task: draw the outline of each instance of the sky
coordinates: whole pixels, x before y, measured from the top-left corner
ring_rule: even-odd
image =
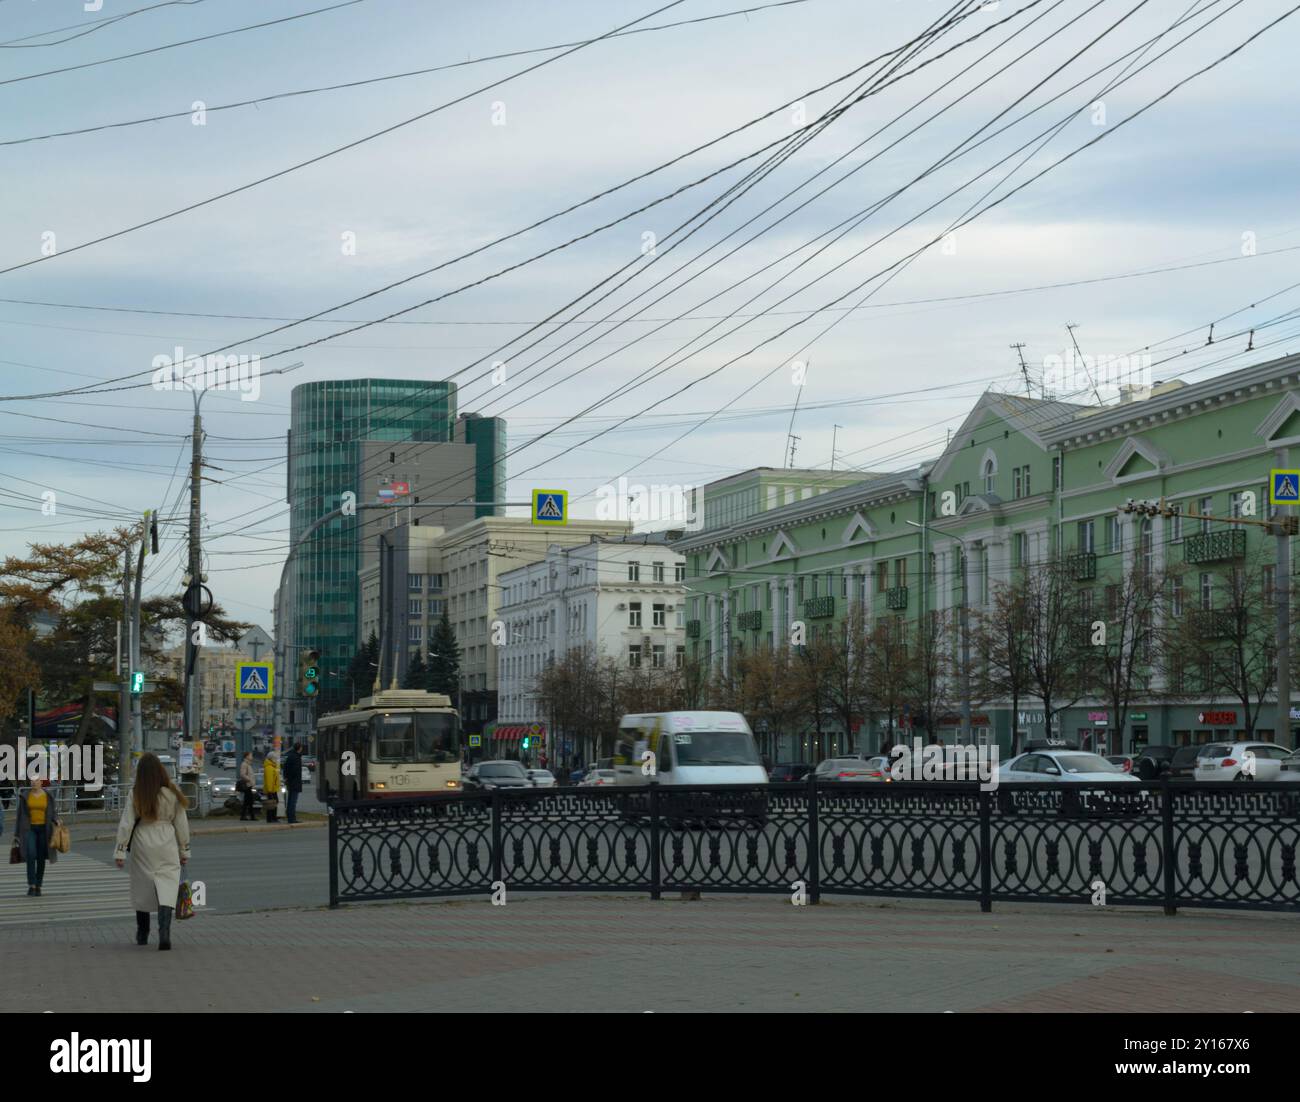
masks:
[[[531,487],[567,488],[574,517],[595,517],[602,486],[699,485],[759,465],[798,466],[899,470],[936,456],[984,388],[1112,402],[1114,377],[1089,385],[1056,370],[1074,338],[1086,356],[1135,356],[1136,380],[1201,379],[1298,350],[1300,228],[1293,182],[1300,173],[1291,81],[1300,23],[1287,0],[1028,0],[956,4],[933,0],[557,0],[553,2],[340,0],[0,0],[0,555],[129,523],[150,508],[164,516],[161,553],[147,564],[146,592],[175,592],[182,569],[192,395],[150,385],[156,357],[227,349],[259,358],[259,394],[205,394],[204,550],[210,588],[231,615],[271,628],[271,603],[287,541],[284,452],[292,385],[333,378],[456,379],[460,409],[508,419],[508,498],[526,500]]]

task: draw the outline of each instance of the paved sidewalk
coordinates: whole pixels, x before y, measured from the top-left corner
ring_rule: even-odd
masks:
[[[1003,908],[988,916],[965,904],[836,900],[798,909],[782,897],[708,897],[696,902],[615,896],[515,897],[501,908],[476,900],[200,915],[175,927],[175,951],[166,955],[134,945],[132,921],[0,928],[0,1010],[109,1011],[152,1007],[158,991],[174,989],[186,1011],[786,1011],[1163,1011],[1272,1012],[1300,1010],[1300,924],[1293,915],[1190,913],[1171,918],[1149,911],[1052,906]]]
[[[291,825],[285,822],[267,823],[264,819],[251,822],[240,822],[236,816],[231,818],[190,819],[191,835],[270,832],[328,827],[328,819],[323,817],[319,819],[303,819]],[[78,841],[99,841],[114,840],[116,836],[117,822],[110,823],[83,823],[70,825],[70,836],[74,844]]]

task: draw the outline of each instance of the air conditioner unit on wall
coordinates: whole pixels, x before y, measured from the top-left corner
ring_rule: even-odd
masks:
[[[618,610],[622,611],[627,609],[627,603],[620,603],[616,606]]]

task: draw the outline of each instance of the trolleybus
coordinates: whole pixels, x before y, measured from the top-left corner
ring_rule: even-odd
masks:
[[[418,690],[391,690],[380,691],[346,710],[321,717],[317,723],[317,796],[324,802],[425,796],[461,792],[461,734],[459,716],[446,695]]]

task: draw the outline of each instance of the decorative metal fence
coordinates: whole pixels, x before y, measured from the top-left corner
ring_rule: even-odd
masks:
[[[1182,907],[1300,910],[1295,854],[1300,840],[1300,785],[1278,783],[1008,784],[984,793],[972,782],[809,783],[748,787],[655,786],[504,790],[413,800],[358,801],[330,807],[330,906],[359,901],[514,892],[662,892],[804,893],[811,903],[824,894],[969,899],[987,912],[995,901],[1065,902]]]

